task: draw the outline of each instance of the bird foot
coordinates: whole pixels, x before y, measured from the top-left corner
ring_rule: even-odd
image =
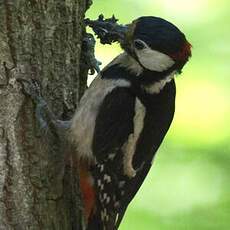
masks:
[[[90,70],[90,75],[93,75],[95,72],[100,73],[100,67],[99,67],[102,63],[96,59],[95,54],[95,46],[96,42],[92,34],[88,33],[87,32],[83,39],[82,48],[82,59],[81,57],[82,62],[86,67],[86,68]]]
[[[39,128],[38,126],[37,136],[42,136],[43,134],[47,134],[48,130],[48,124],[46,120],[45,119],[44,111],[47,109],[47,104],[45,100],[43,98],[41,92],[41,86],[39,82],[37,80],[33,79],[28,80],[26,79],[21,78],[17,78],[17,81],[21,84],[23,93],[31,98],[34,103],[36,104],[36,108],[35,113],[37,121],[38,119]]]

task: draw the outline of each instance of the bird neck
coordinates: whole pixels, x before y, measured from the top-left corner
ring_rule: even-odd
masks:
[[[115,58],[103,71],[105,73],[111,72],[111,74],[104,74],[106,79],[107,78],[117,78],[121,79],[122,78],[127,80],[131,82],[132,84],[137,85],[143,89],[148,93],[158,93],[163,89],[166,84],[172,80],[176,73],[175,68],[174,66],[173,66],[166,70],[161,72],[147,70],[137,61],[131,56],[125,52]]]

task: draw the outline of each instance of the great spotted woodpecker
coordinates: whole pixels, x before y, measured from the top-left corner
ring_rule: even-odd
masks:
[[[73,118],[70,122],[63,122],[56,120],[52,113],[47,107],[45,102],[35,88],[26,86],[23,81],[25,92],[30,95],[36,104],[36,115],[43,127],[46,126],[46,122],[40,110],[45,107],[49,122],[68,131],[71,140],[75,147],[75,152],[80,170],[80,185],[84,204],[87,230],[114,230],[118,228],[127,207],[141,186],[152,164],[153,158],[169,128],[174,116],[176,87],[175,88],[174,76],[181,73],[183,67],[191,56],[191,46],[181,31],[171,23],[161,18],[148,16],[150,17],[141,17],[126,26],[115,26],[109,23],[103,28],[103,19],[98,20],[99,29],[94,27],[94,31],[99,34],[103,43],[110,43],[114,41],[119,41],[124,52],[118,56],[107,66],[101,72],[92,83],[83,96]],[[98,61],[91,57],[94,65],[98,65]],[[94,23],[88,22],[93,27]]]
[[[141,17],[134,21],[120,32],[120,42],[124,52],[118,56],[107,66],[102,70],[101,75],[94,80],[80,101],[80,105],[73,118],[71,126],[71,137],[75,144],[77,156],[84,167],[81,178],[81,184],[88,220],[88,230],[110,230],[117,229],[128,205],[135,195],[143,182],[151,166],[155,154],[168,130],[174,115],[176,89],[174,80],[174,76],[180,72],[191,55],[191,45],[186,39],[184,34],[173,24],[161,18],[148,16],[150,17]]]

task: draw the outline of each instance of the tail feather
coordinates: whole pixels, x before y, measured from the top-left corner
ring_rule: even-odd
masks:
[[[115,225],[116,220],[116,216],[115,213],[114,213],[106,218],[102,219],[102,214],[98,209],[98,212],[95,212],[90,218],[88,223],[87,230],[117,230],[116,223]]]
[[[98,214],[96,213],[90,217],[87,228],[86,230],[104,230],[102,221],[101,220],[100,216],[96,215]]]

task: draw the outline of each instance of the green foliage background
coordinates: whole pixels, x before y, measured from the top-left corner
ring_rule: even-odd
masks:
[[[124,220],[120,228],[122,230],[150,229],[171,230],[217,230],[230,230],[230,145],[229,141],[230,133],[229,127],[230,115],[230,96],[229,92],[230,74],[230,2],[226,0],[146,0],[139,1],[129,0],[94,0],[94,3],[86,15],[94,19],[102,12],[107,18],[113,14],[120,19],[120,23],[128,23],[141,15],[153,15],[162,17],[174,23],[186,34],[188,39],[193,44],[193,57],[184,69],[183,73],[176,78],[177,88],[176,112],[173,124],[155,159],[152,169],[138,194],[130,205]],[[121,49],[117,46],[97,46],[97,56],[105,66]]]

